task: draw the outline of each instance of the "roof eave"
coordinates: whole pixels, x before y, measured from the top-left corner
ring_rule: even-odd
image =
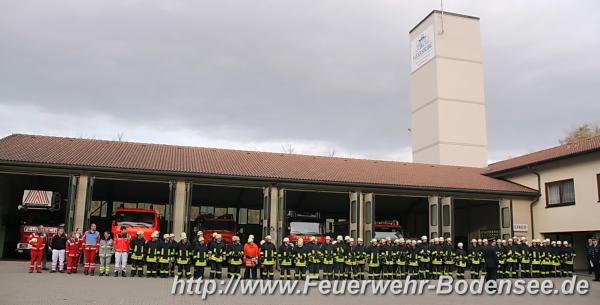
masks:
[[[154,170],[126,168],[90,166],[28,162],[0,160],[0,165],[33,167],[58,169],[92,171],[102,171],[126,174],[148,174],[153,175],[157,174],[180,177],[205,178],[232,179],[271,183],[290,183],[313,184],[325,184],[333,186],[356,187],[383,188],[390,189],[398,189],[410,191],[463,193],[468,194],[480,194],[510,196],[522,196],[529,197],[537,195],[537,191],[532,189],[531,192],[523,191],[491,190],[444,187],[400,185],[386,184],[363,183],[317,180],[308,180],[288,178],[264,177],[247,176],[204,173],[173,171]]]

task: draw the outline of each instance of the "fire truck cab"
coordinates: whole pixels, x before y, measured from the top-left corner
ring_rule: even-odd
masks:
[[[151,235],[154,231],[159,230],[159,212],[151,208],[150,209],[128,208],[118,207],[113,213],[113,219],[111,229],[111,231],[114,237],[121,232],[121,226],[125,226],[128,233],[131,237],[135,236],[138,231],[142,231],[145,239],[147,240],[151,239]]]
[[[37,190],[24,190],[22,200],[22,204],[18,206],[21,216],[21,220],[19,226],[19,239],[16,246],[17,253],[24,253],[29,251],[31,246],[28,242],[32,233],[36,232],[38,225],[44,225],[48,234],[49,241],[56,233],[63,219],[54,215],[60,211],[61,197],[60,193],[51,191]],[[61,219],[58,221],[55,219]]]
[[[385,220],[381,221],[376,221],[374,225],[374,238],[378,239],[387,239],[388,237],[392,240],[403,238],[403,231],[401,226],[397,220]]]
[[[236,222],[232,214],[225,214],[220,216],[216,217],[212,215],[202,215],[197,218],[196,221],[199,230],[203,231],[203,236],[206,242],[211,241],[213,233],[221,234],[222,241],[227,243],[231,243],[234,235],[236,235]],[[195,239],[198,237],[193,236],[189,238]]]
[[[286,218],[287,228],[287,236],[291,242],[295,243],[300,237],[307,243],[313,235],[316,239],[317,243],[325,243],[324,225],[325,221],[321,217],[320,213],[302,213],[293,211],[289,211]]]

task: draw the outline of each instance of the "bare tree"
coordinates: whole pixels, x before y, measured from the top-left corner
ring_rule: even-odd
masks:
[[[118,134],[117,132],[116,139],[114,140],[121,142],[119,141],[123,141],[124,137],[124,132],[119,132]]]
[[[593,124],[585,123],[569,131],[564,138],[559,140],[560,144],[571,143],[590,138],[596,136],[600,135],[600,128],[597,124]]]
[[[335,147],[331,149],[328,154],[329,157],[334,157],[336,155],[336,151]]]
[[[282,152],[289,154],[294,154],[295,150],[293,146],[289,143],[286,143],[281,145]]]

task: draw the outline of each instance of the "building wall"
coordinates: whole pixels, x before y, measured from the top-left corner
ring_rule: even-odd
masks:
[[[574,158],[559,162],[555,162],[550,165],[535,169],[541,176],[541,196],[533,208],[534,224],[534,238],[542,238],[544,233],[591,231],[600,231],[600,205],[598,195],[597,175],[600,171],[600,152],[590,155]],[[557,181],[574,178],[575,196],[575,205],[552,207],[546,207],[546,196],[545,183]],[[537,175],[530,173],[508,176],[508,180],[536,189],[538,188]]]

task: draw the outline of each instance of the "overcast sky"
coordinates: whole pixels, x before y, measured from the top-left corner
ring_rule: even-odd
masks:
[[[347,0],[257,1],[102,0],[44,1],[0,1],[0,137],[13,133],[23,133],[113,139],[122,134],[123,140],[282,152],[282,145],[292,146],[297,153],[345,156],[410,161],[409,30],[433,9],[439,9],[439,1],[351,1]],[[600,6],[597,1],[447,1],[444,5],[446,10],[480,17],[486,88],[489,158],[493,161],[555,145],[568,130],[581,123],[600,123]]]

